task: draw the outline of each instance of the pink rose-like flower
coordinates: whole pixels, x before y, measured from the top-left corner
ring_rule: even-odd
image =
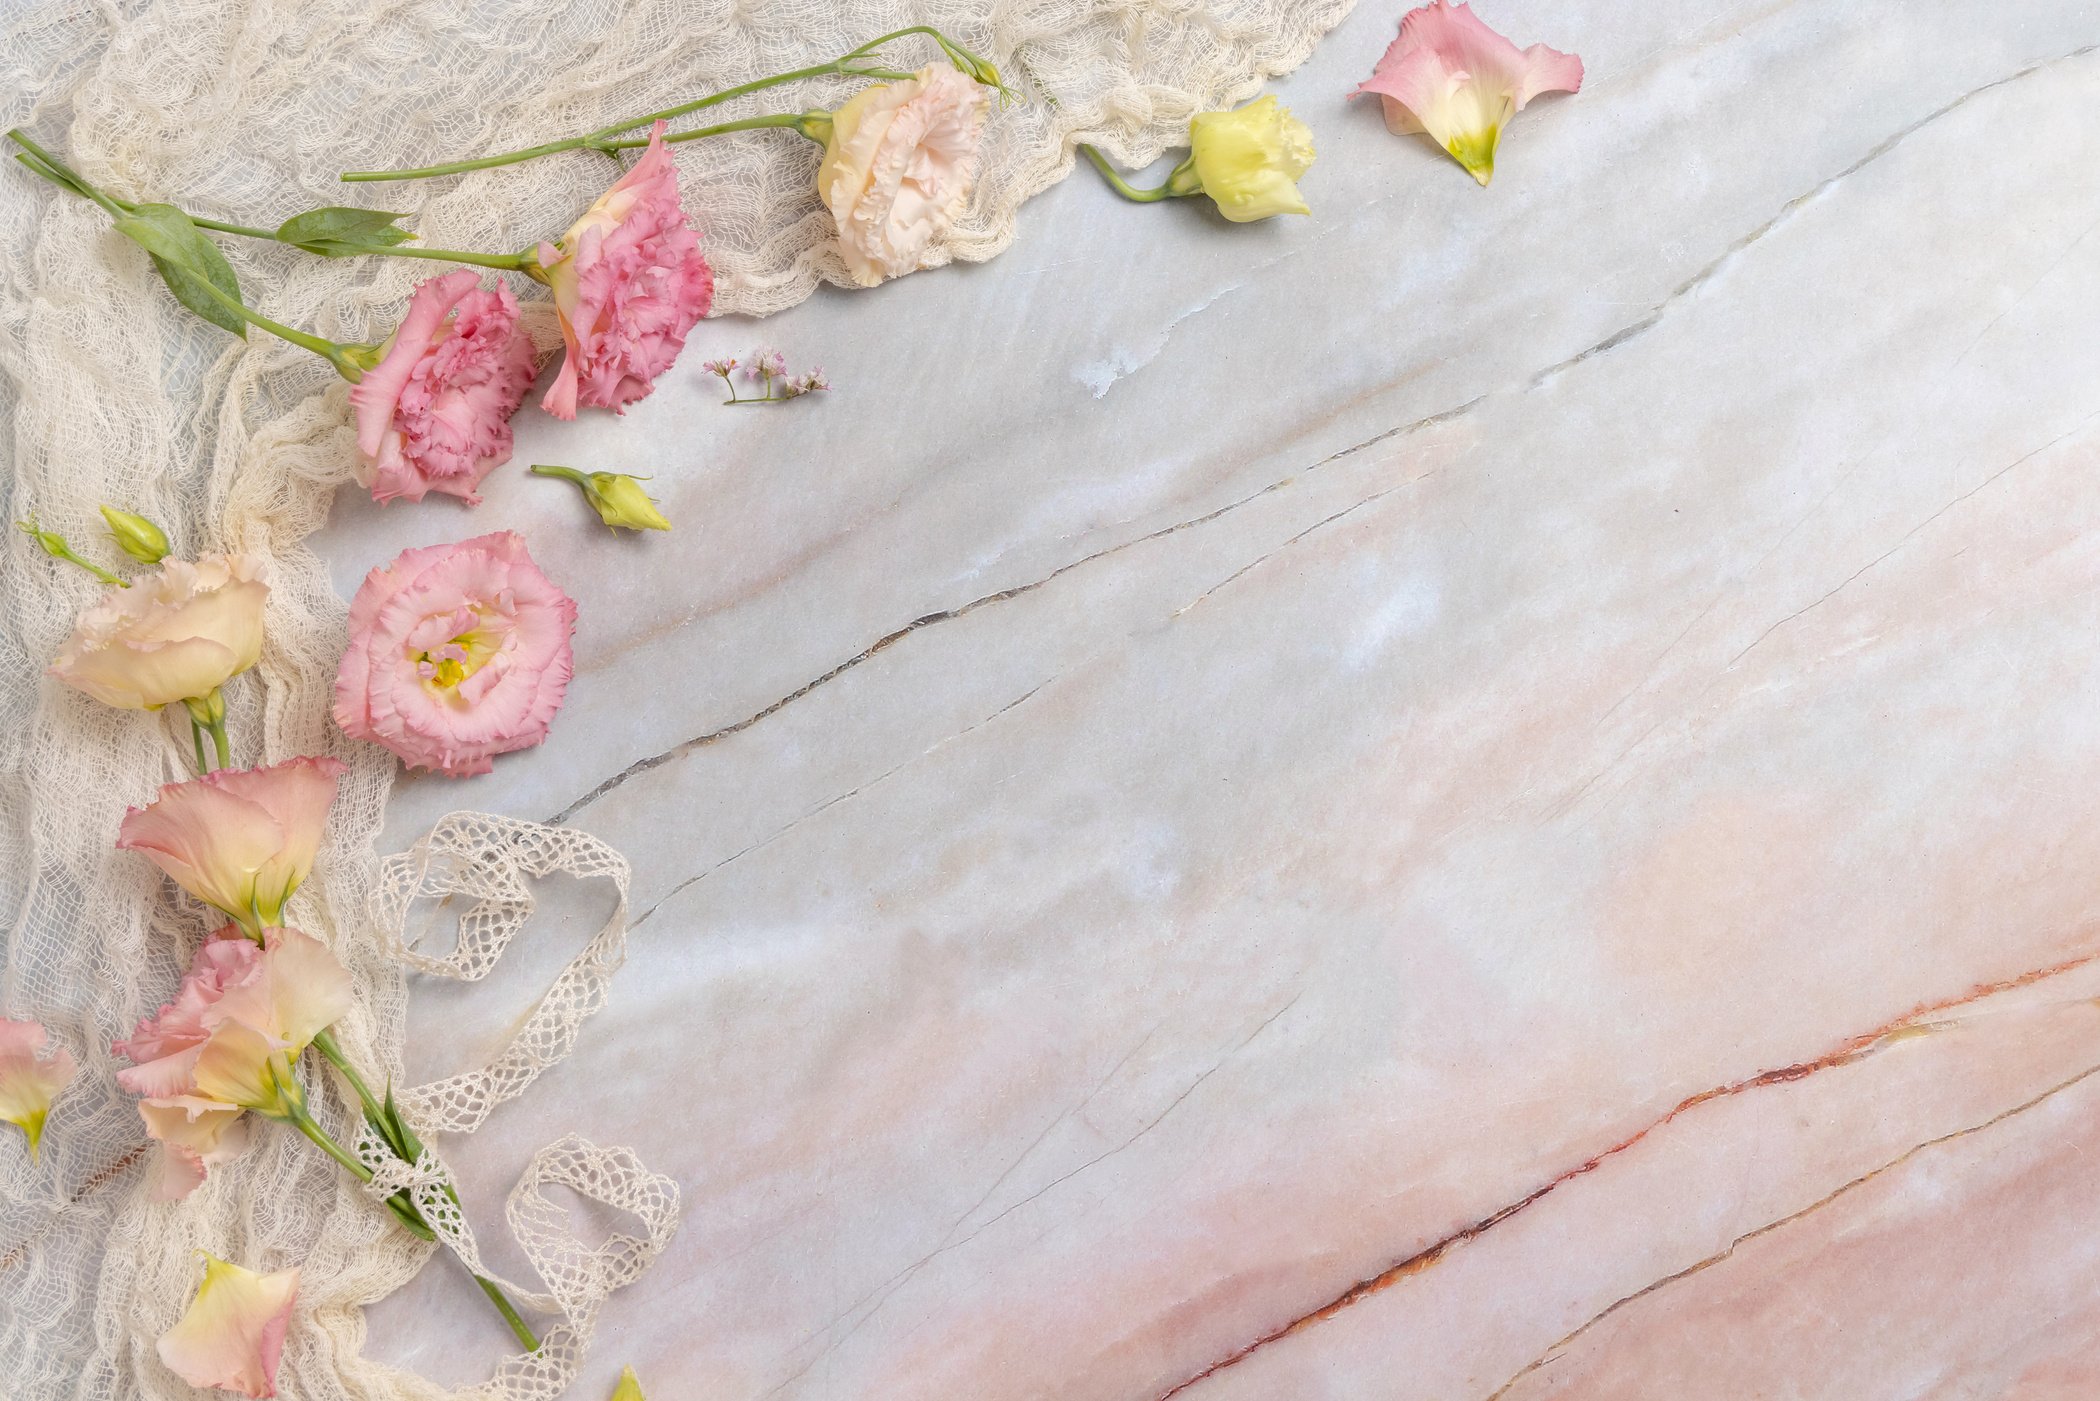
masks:
[[[108,705],[128,709],[157,709],[173,702],[206,697],[222,683],[257,663],[263,643],[263,610],[268,591],[266,569],[260,561],[238,554],[205,556],[194,562],[168,558],[154,573],[134,579],[130,588],[116,588],[83,614],[49,671],[63,682]]]
[[[218,770],[186,782],[164,786],[154,803],[129,811],[119,828],[118,848],[141,851],[192,895],[236,919],[261,925],[277,924],[285,902],[310,871],[344,764],[332,758],[305,757],[250,770]]]
[[[1396,134],[1426,132],[1485,187],[1491,178],[1502,127],[1535,96],[1552,91],[1578,92],[1584,75],[1581,59],[1537,43],[1522,50],[1479,20],[1465,3],[1452,6],[1445,0],[1434,1],[1403,16],[1399,35],[1377,64],[1373,74],[1351,96],[1372,93],[1381,97],[1386,125]]]
[[[32,1159],[37,1155],[50,1104],[74,1078],[77,1065],[62,1046],[46,1052],[47,1030],[38,1022],[0,1019],[0,1119],[24,1130]]]
[[[263,1275],[207,1255],[205,1277],[181,1320],[158,1340],[157,1351],[164,1364],[192,1386],[224,1389],[259,1401],[276,1396],[275,1381],[299,1281],[298,1268]]]
[[[663,141],[665,122],[655,123],[643,156],[586,211],[557,244],[542,244],[538,252],[542,280],[551,288],[566,348],[564,363],[541,405],[558,418],[573,419],[579,404],[618,410],[650,393],[654,379],[672,365],[692,327],[707,314],[712,302],[714,277],[680,203],[676,168]]]
[[[433,490],[478,504],[477,484],[512,454],[511,422],[535,374],[532,341],[520,325],[517,302],[506,285],[483,289],[475,272],[463,269],[421,282],[398,329],[385,345],[382,358],[349,393],[356,419],[361,481],[380,503],[402,497],[416,502]]]
[[[412,766],[437,769],[456,777],[489,772],[493,756],[540,744],[561,705],[572,669],[571,638],[577,606],[538,569],[517,534],[499,532],[463,542],[409,550],[367,576],[351,605],[350,642],[338,673],[334,716],[346,734],[382,744]]]
[[[163,1145],[162,1171],[154,1194],[164,1200],[184,1197],[205,1179],[208,1169],[237,1155],[246,1143],[243,1110],[276,1110],[293,1062],[318,1033],[347,1012],[353,996],[349,974],[323,944],[296,930],[267,929],[260,946],[230,925],[202,944],[174,997],[111,1049],[134,1063],[116,1075],[121,1087],[143,1097],[139,1108],[149,1136]]]
[[[990,101],[988,88],[950,65],[938,63],[923,68],[912,79],[866,88],[833,114],[832,133],[818,175],[818,192],[835,219],[841,253],[855,281],[867,287],[921,268],[967,206],[979,168],[981,136]]]

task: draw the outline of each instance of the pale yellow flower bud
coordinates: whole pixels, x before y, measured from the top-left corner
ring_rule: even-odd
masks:
[[[1222,216],[1233,222],[1251,222],[1286,213],[1306,214],[1310,212],[1295,184],[1315,160],[1310,129],[1270,95],[1232,111],[1197,114],[1190,123],[1191,159],[1203,191],[1215,201]]]

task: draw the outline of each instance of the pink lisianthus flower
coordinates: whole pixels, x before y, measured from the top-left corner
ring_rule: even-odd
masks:
[[[349,393],[356,417],[360,480],[380,503],[403,497],[415,502],[434,490],[478,504],[477,485],[491,470],[509,459],[513,444],[510,422],[535,374],[535,355],[530,339],[520,325],[517,302],[506,285],[483,289],[475,272],[463,269],[421,282],[397,331],[384,345],[382,358]]]
[[[47,1031],[39,1022],[0,1019],[0,1120],[17,1126],[25,1132],[31,1157],[36,1157],[50,1105],[74,1077],[77,1065],[63,1046],[47,1051]]]
[[[1522,50],[1479,20],[1465,3],[1452,6],[1445,0],[1436,0],[1403,16],[1398,36],[1377,64],[1373,74],[1351,95],[1378,94],[1388,128],[1396,134],[1427,133],[1485,187],[1492,177],[1499,138],[1505,124],[1533,98],[1549,91],[1578,92],[1583,76],[1581,59],[1538,43]]]
[[[164,1200],[185,1197],[204,1180],[209,1168],[235,1157],[245,1145],[244,1110],[276,1114],[299,1095],[290,1066],[315,1036],[349,1010],[352,991],[348,973],[323,944],[296,929],[265,929],[260,945],[229,925],[202,944],[174,997],[111,1049],[134,1063],[116,1075],[121,1087],[142,1097],[139,1108],[149,1136],[163,1145],[162,1169],[154,1194]]]
[[[409,550],[367,576],[351,605],[349,645],[338,672],[334,716],[346,734],[382,744],[412,766],[436,769],[455,777],[489,772],[493,756],[540,744],[561,705],[572,670],[571,638],[577,606],[538,569],[517,534],[499,532],[463,542]]]
[[[156,1352],[167,1367],[191,1385],[234,1392],[256,1401],[277,1396],[275,1382],[299,1282],[298,1268],[262,1275],[206,1254],[206,1275],[181,1320],[158,1340]]]
[[[245,770],[217,770],[185,783],[165,785],[153,803],[128,812],[119,829],[118,849],[141,851],[190,894],[247,925],[276,925],[286,901],[308,874],[322,839],[326,816],[346,767],[334,758],[302,757],[274,765]]]
[[[656,377],[672,366],[691,328],[709,312],[715,279],[680,203],[676,168],[663,141],[664,121],[653,126],[644,154],[556,243],[540,245],[538,276],[551,288],[566,348],[564,363],[541,405],[556,417],[573,420],[579,404],[618,410],[648,394]]]

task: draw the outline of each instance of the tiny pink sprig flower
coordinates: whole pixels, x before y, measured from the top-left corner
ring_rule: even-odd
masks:
[[[536,566],[520,536],[499,532],[462,542],[405,551],[390,564],[369,574],[351,604],[349,645],[339,669],[333,715],[347,735],[383,745],[409,764],[456,777],[487,773],[495,756],[542,743],[562,703],[573,668],[571,641],[577,605]]]
[[[41,1023],[0,1018],[0,1119],[24,1130],[32,1160],[37,1156],[50,1105],[74,1078],[77,1068],[72,1056],[62,1047],[49,1047],[48,1033]]]
[[[714,286],[713,274],[681,205],[676,168],[662,137],[667,124],[657,121],[641,159],[601,196],[557,243],[541,244],[533,274],[552,289],[566,350],[562,367],[541,405],[556,417],[573,420],[579,405],[620,410],[650,393],[654,382],[676,359],[691,328],[710,311]]]
[[[206,1254],[206,1274],[180,1321],[159,1338],[156,1350],[164,1365],[189,1384],[232,1392],[259,1401],[277,1396],[276,1379],[299,1281],[298,1268],[263,1275]]]
[[[791,374],[783,353],[771,348],[761,348],[752,352],[747,361],[727,358],[703,362],[702,369],[721,378],[730,394],[724,406],[778,403],[816,392],[829,390],[831,386],[820,366],[800,375]],[[751,395],[740,395],[733,376],[741,364],[743,379],[760,391]]]
[[[400,326],[381,348],[378,361],[349,392],[356,418],[360,481],[380,503],[403,498],[416,502],[432,491],[453,496],[478,505],[478,485],[489,472],[509,459],[513,441],[510,423],[535,375],[535,351],[520,323],[517,301],[506,285],[483,289],[478,273],[463,269],[424,281],[416,289]]]
[[[1491,180],[1501,132],[1511,118],[1537,96],[1551,91],[1577,92],[1583,80],[1581,59],[1538,43],[1522,50],[1478,19],[1467,5],[1434,1],[1403,16],[1399,34],[1377,64],[1373,74],[1350,95],[1379,95],[1387,127],[1396,134],[1426,133],[1484,186]]]

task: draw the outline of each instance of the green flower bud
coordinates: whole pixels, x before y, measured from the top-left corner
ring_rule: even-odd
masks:
[[[158,564],[169,552],[170,545],[165,533],[147,518],[103,504],[100,511],[108,525],[111,539],[128,555],[146,565]]]
[[[590,475],[585,494],[606,525],[617,528],[670,530],[670,522],[661,514],[653,500],[644,492],[637,479],[627,475],[599,472]]]
[[[616,528],[668,530],[672,527],[634,477],[622,474],[602,472],[586,473],[564,466],[536,464],[529,468],[533,474],[570,480],[582,490],[587,500],[607,526]]]

